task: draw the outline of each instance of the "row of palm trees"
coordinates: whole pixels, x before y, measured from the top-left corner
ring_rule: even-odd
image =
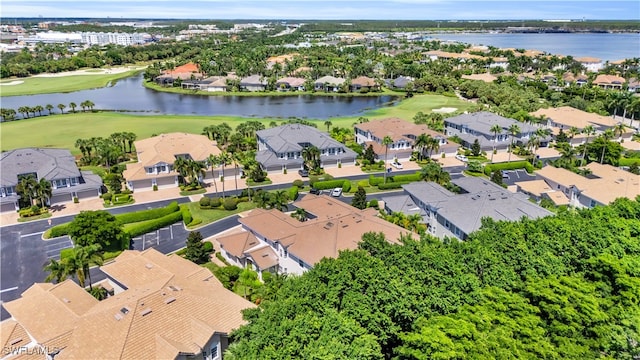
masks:
[[[34,199],[40,207],[45,207],[52,195],[52,186],[50,182],[43,178],[38,181],[34,176],[22,176],[16,189],[19,195],[20,194],[22,199],[29,199],[29,206],[37,205],[34,202]]]
[[[101,250],[101,246],[96,243],[91,245],[74,247],[71,255],[60,260],[51,259],[44,267],[44,270],[49,273],[45,279],[48,282],[54,281],[58,284],[70,277],[77,279],[80,286],[84,288],[88,280],[90,291],[94,296],[99,295],[99,299],[103,298],[107,295],[102,291],[97,291],[94,293],[91,279],[90,268],[93,264],[99,266],[103,265],[103,256]]]
[[[4,108],[0,108],[0,115],[3,121],[10,121],[15,120],[17,114],[21,113],[23,118],[27,119],[38,116],[43,116],[43,111],[48,110],[48,115],[52,115],[55,108],[51,103],[44,106],[40,105],[32,106],[20,106],[17,110]],[[93,111],[95,105],[91,100],[87,100],[80,103],[83,112],[89,111]],[[75,102],[70,102],[69,107],[72,109],[71,112],[75,113],[78,106]],[[58,104],[57,107],[60,111],[61,114],[64,114],[64,110],[68,105],[62,104]]]

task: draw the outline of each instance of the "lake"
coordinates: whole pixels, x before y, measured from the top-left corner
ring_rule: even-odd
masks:
[[[519,34],[515,33],[441,33],[429,35],[431,38],[456,41],[476,45],[494,46],[500,48],[522,48],[532,50],[538,50],[557,55],[570,55],[574,57],[594,57],[606,61],[613,61],[624,59],[640,57],[640,34],[636,33],[546,33],[542,34],[532,33]]]
[[[22,106],[51,105],[55,107],[54,111],[58,113],[57,104],[66,104],[65,112],[70,110],[69,105],[72,101],[79,106],[83,101],[90,100],[95,104],[95,109],[106,110],[114,110],[132,113],[147,114],[200,115],[220,115],[250,117],[258,117],[326,119],[331,117],[354,116],[362,114],[366,111],[390,105],[397,101],[398,97],[386,95],[380,96],[315,96],[303,95],[281,96],[213,96],[169,93],[147,89],[142,85],[143,75],[139,75],[119,80],[114,85],[102,88],[65,93],[4,97],[0,98],[2,107],[16,110]]]

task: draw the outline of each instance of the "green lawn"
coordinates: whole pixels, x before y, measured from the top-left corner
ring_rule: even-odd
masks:
[[[108,112],[88,113],[80,113],[56,115],[0,123],[0,141],[3,151],[23,147],[44,147],[67,148],[77,155],[81,153],[73,146],[77,138],[106,137],[115,132],[133,132],[141,139],[149,137],[153,134],[176,132],[200,133],[205,126],[226,122],[234,128],[240,123],[249,119],[244,117],[224,116],[149,115],[145,116]],[[418,111],[426,112],[443,107],[454,107],[460,110],[466,110],[470,104],[456,98],[430,94],[428,95],[417,95],[412,98],[401,101],[398,105],[369,111],[364,116],[371,120],[397,116],[410,122]],[[360,116],[332,118],[333,126],[351,128]],[[267,127],[271,121],[282,122],[282,118],[250,118],[263,122]],[[317,120],[319,129],[326,130],[323,120]]]
[[[194,221],[202,220],[198,224],[198,226],[202,226],[229,216],[245,211],[255,208],[255,203],[251,202],[244,202],[238,203],[237,209],[233,211],[229,211],[222,209],[201,209],[198,202],[193,202],[186,204],[189,208]]]
[[[139,72],[141,70],[133,70],[117,74],[104,74],[76,75],[56,77],[35,77],[12,79],[5,80],[0,83],[10,83],[13,81],[23,81],[23,83],[16,85],[0,86],[0,96],[13,96],[68,92],[103,87],[115,80],[129,77]],[[78,103],[84,101],[84,99],[78,99]],[[56,103],[51,105],[57,106]]]

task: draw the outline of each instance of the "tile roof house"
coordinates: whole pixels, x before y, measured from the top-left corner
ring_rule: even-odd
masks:
[[[385,86],[396,89],[405,89],[408,85],[412,84],[415,80],[413,77],[401,76],[397,77],[399,78],[391,79],[385,79]]]
[[[346,80],[342,78],[338,78],[331,76],[323,76],[314,81],[314,86],[316,91],[335,92],[339,91],[341,86]]]
[[[184,89],[189,89],[207,91],[213,92],[220,91],[222,92],[227,91],[227,84],[228,80],[236,80],[239,78],[234,75],[229,75],[225,76],[212,76],[204,79],[186,80],[182,82],[181,87]]]
[[[497,221],[516,221],[524,217],[532,219],[553,215],[547,210],[530,202],[524,194],[512,193],[498,185],[493,183],[486,179],[471,177],[463,177],[452,181],[466,192],[461,194],[456,194],[433,182],[417,182],[403,185],[404,194],[385,197],[383,199],[386,212],[401,212],[408,215],[420,214],[427,225],[429,233],[440,238],[452,237],[464,240],[474,231],[478,230],[481,226],[481,219],[485,217],[491,218]]]
[[[126,169],[123,173],[128,189],[138,191],[151,190],[154,184],[159,187],[178,187],[178,172],[172,167],[177,157],[181,157],[206,162],[209,155],[220,155],[220,150],[215,143],[206,136],[186,133],[167,133],[134,142],[136,150],[138,162],[126,164]],[[207,171],[205,176],[201,181],[211,180],[211,172]],[[233,177],[233,173],[226,173],[226,175]],[[225,169],[234,173],[234,169]],[[221,175],[219,170],[217,176]]]
[[[357,155],[354,151],[332,138],[326,133],[308,125],[296,124],[288,124],[276,127],[257,131],[258,151],[256,155],[256,159],[266,171],[271,172],[303,168],[302,149],[312,146],[317,147],[321,153],[320,158],[322,167],[328,167],[341,165],[354,165]]]
[[[445,153],[454,154],[459,146],[457,143],[449,143],[445,135],[429,129],[427,125],[423,124],[417,124],[397,118],[386,118],[388,119],[370,121],[354,125],[356,142],[365,148],[371,145],[378,159],[385,160],[385,146],[381,144],[385,136],[389,136],[394,141],[389,146],[387,153],[387,160],[396,158],[400,160],[408,160],[411,156],[415,146],[415,142],[418,136],[422,134],[426,134],[438,140],[440,148],[436,153]]]
[[[522,131],[514,137],[515,144],[525,144],[536,131],[537,127],[495,114],[490,112],[483,111],[474,113],[464,114],[444,119],[445,127],[445,133],[448,137],[453,136],[458,136],[462,141],[462,146],[469,148],[477,138],[483,150],[497,149],[503,149],[508,147],[511,143],[511,136],[508,132],[509,127],[515,123]],[[496,124],[501,127],[502,131],[496,135],[490,129]],[[541,146],[546,146],[548,141],[543,141]]]
[[[251,75],[240,80],[240,87],[242,90],[254,92],[252,91],[263,91],[266,89],[267,81],[260,75]]]
[[[58,284],[36,283],[24,292],[20,298],[3,304],[12,317],[2,324],[2,329],[12,330],[8,336],[10,343],[22,344],[36,351],[49,352],[48,358],[63,359],[140,359],[146,358],[181,359],[192,356],[209,359],[220,359],[228,343],[228,333],[244,324],[241,311],[256,306],[227,289],[206,269],[175,255],[165,256],[152,248],[142,252],[126,250],[110,264],[102,267],[107,276],[106,282],[115,289],[113,295],[102,301],[97,300],[70,279]]]
[[[607,205],[617,198],[623,197],[633,199],[640,194],[640,175],[636,175],[616,167],[609,165],[592,162],[585,167],[592,172],[588,177],[583,176],[562,168],[556,168],[552,166],[547,166],[535,172],[538,179],[543,180],[548,184],[550,188],[559,192],[567,199],[568,204],[572,206],[590,208],[599,205]]]
[[[565,84],[565,86],[568,86],[574,83],[580,87],[588,83],[588,76],[583,74],[575,75],[569,72],[567,72],[562,75],[562,78]]]
[[[378,84],[376,83],[375,79],[368,77],[364,76],[360,76],[351,80],[350,91],[354,92],[364,90],[374,90],[379,88]]]
[[[498,78],[494,75],[489,73],[483,73],[481,74],[462,75],[461,77],[464,79],[482,81],[488,83],[493,83]]]
[[[38,181],[45,179],[52,184],[52,195],[49,201],[50,205],[74,201],[75,197],[82,199],[97,197],[101,194],[102,182],[101,178],[89,171],[80,171],[76,164],[74,156],[66,149],[32,148],[21,148],[0,153],[0,208],[1,212],[18,210],[18,203],[19,197],[16,191],[16,187],[19,183],[21,177],[31,175]]]
[[[192,63],[188,63],[169,70],[166,70],[159,76],[154,79],[155,82],[161,85],[168,86],[172,86],[174,82],[178,79],[183,80],[199,80],[203,78],[204,74],[200,72],[198,64]]]
[[[588,72],[597,72],[602,69],[604,65],[601,59],[596,58],[592,57],[578,57],[573,59],[578,62],[583,66],[585,67]]]
[[[311,268],[323,258],[336,258],[341,250],[356,249],[364,234],[368,232],[382,232],[389,242],[397,243],[401,235],[411,233],[378,217],[376,209],[371,208],[360,210],[329,196],[308,194],[292,205],[307,211],[308,219],[303,222],[277,210],[256,209],[239,220],[242,225],[242,230],[233,234],[219,237],[215,240],[220,243],[223,255],[231,262],[240,266],[250,266],[261,274],[266,271],[283,273],[300,274]]]
[[[600,74],[593,80],[593,84],[605,89],[614,89],[618,90],[622,88],[626,81],[623,77],[612,75]]]
[[[283,77],[276,82],[276,87],[278,91],[303,91],[305,90],[304,86],[305,82],[305,78],[295,77]]]

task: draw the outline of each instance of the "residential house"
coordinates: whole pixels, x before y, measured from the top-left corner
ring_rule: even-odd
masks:
[[[498,78],[494,75],[489,73],[483,73],[481,74],[462,75],[461,77],[464,79],[482,81],[488,83],[493,83]]]
[[[632,92],[633,93],[640,93],[640,80],[637,78],[630,78],[627,85],[628,85],[628,91]]]
[[[256,155],[256,159],[266,171],[271,172],[275,171],[294,170],[302,169],[304,164],[302,153],[304,149],[313,146],[317,147],[320,151],[321,167],[329,167],[341,165],[354,165],[357,154],[343,144],[331,138],[328,134],[308,125],[296,124],[287,124],[278,127],[257,131],[258,151]]]
[[[562,79],[565,84],[565,86],[569,86],[573,83],[580,87],[588,83],[588,76],[583,74],[575,75],[569,72],[567,72],[563,74]]]
[[[80,200],[99,197],[103,185],[101,178],[89,171],[80,171],[76,164],[74,156],[66,149],[30,148],[21,148],[0,153],[0,208],[1,212],[15,211],[19,209],[19,196],[16,189],[22,177],[31,175],[37,181],[44,179],[51,183],[52,191],[52,197],[48,199],[49,205],[59,204],[73,201],[75,197]]]
[[[447,137],[458,136],[462,141],[462,146],[469,148],[477,138],[483,150],[498,149],[505,149],[511,144],[512,140],[511,134],[508,131],[511,125],[518,125],[520,132],[514,136],[513,142],[517,144],[526,144],[533,134],[535,134],[537,127],[508,118],[489,112],[484,111],[480,112],[464,114],[445,119],[445,133]],[[500,126],[501,132],[496,135],[491,129],[496,124]],[[542,139],[540,146],[547,146],[549,139]]]
[[[397,118],[387,118],[389,119],[377,120],[354,125],[356,142],[366,148],[371,145],[378,159],[385,160],[394,159],[407,161],[411,156],[413,151],[416,151],[415,146],[416,139],[422,134],[426,134],[438,140],[439,148],[433,153],[438,154],[442,153],[455,154],[459,145],[455,143],[449,143],[445,135],[429,129],[427,125],[423,124],[416,124]],[[393,141],[387,149],[382,143],[385,136],[389,136]],[[385,150],[387,153],[387,158],[385,159]]]
[[[252,210],[248,215],[240,218],[241,228],[231,234],[214,239],[220,244],[222,254],[230,263],[243,267],[247,266],[259,272],[260,276],[265,272],[273,272],[293,274],[301,274],[316,265],[322,258],[336,258],[340,251],[356,249],[364,234],[368,232],[383,233],[388,242],[397,243],[401,235],[412,234],[406,230],[384,220],[377,215],[377,210],[371,208],[360,210],[330,196],[309,194],[293,204],[297,208],[304,209],[307,214],[307,220],[301,222],[287,214],[274,209],[269,210],[259,209]]]
[[[183,89],[192,89],[197,90],[208,91],[212,92],[227,91],[227,84],[228,80],[236,80],[239,78],[234,75],[230,75],[226,76],[212,76],[204,79],[198,80],[187,80],[183,81],[181,85]]]
[[[597,58],[591,57],[578,57],[573,59],[578,62],[587,69],[586,70],[586,71],[591,72],[597,72],[601,70],[604,66],[602,60]]]
[[[324,76],[317,79],[314,83],[314,87],[316,91],[334,92],[338,92],[345,81],[345,79],[331,76]]]
[[[179,185],[179,175],[174,167],[174,163],[177,158],[183,158],[208,163],[208,155],[220,155],[220,150],[215,143],[206,136],[186,133],[167,133],[134,142],[138,161],[134,163],[127,164],[123,173],[128,189],[135,191],[143,191],[152,190],[155,184],[158,188],[175,187]],[[236,175],[234,167],[230,167],[225,170],[225,176],[231,178]],[[212,178],[211,171],[206,171],[204,176],[199,180],[204,181]],[[216,170],[213,176],[218,177],[222,175],[216,163]]]
[[[462,62],[473,60],[480,60],[484,59],[484,57],[477,55],[466,53],[455,53],[447,52],[439,50],[435,50],[431,51],[423,52],[424,59],[427,61],[433,61],[442,59],[443,60],[447,60],[456,59]]]
[[[489,68],[500,68],[505,70],[508,68],[509,64],[508,58],[504,57],[494,57],[493,59],[492,57],[492,62],[490,63]]]
[[[593,80],[593,84],[605,89],[609,89],[618,90],[622,89],[626,81],[623,77],[618,76],[614,75],[600,74]]]
[[[383,198],[385,209],[388,213],[401,212],[408,215],[419,214],[428,228],[427,232],[440,238],[451,237],[464,240],[473,232],[481,228],[481,219],[487,217],[497,221],[516,221],[524,218],[535,219],[551,215],[549,211],[529,201],[525,194],[513,193],[486,179],[474,177],[463,177],[452,181],[462,189],[462,193],[458,194],[452,192],[434,182],[417,182],[403,185],[404,194],[388,196]]]
[[[640,176],[610,165],[593,162],[584,167],[592,173],[587,176],[580,175],[566,169],[547,166],[535,172],[538,179],[543,180],[548,184],[550,188],[562,193],[569,205],[577,207],[587,208],[591,208],[598,205],[607,205],[617,198],[624,198],[635,199],[640,193]]]
[[[246,91],[254,92],[255,91],[263,91],[266,89],[267,81],[260,75],[251,75],[251,76],[240,79],[240,86],[241,90]]]
[[[176,255],[165,256],[152,248],[142,252],[126,250],[111,263],[100,268],[108,276],[101,286],[112,290],[113,294],[100,302],[70,279],[57,284],[36,283],[24,292],[19,299],[2,304],[12,317],[2,322],[3,340],[15,347],[22,346],[23,353],[40,354],[40,358],[54,359],[186,359],[221,360],[228,345],[228,335],[243,324],[242,311],[256,306],[226,288],[210,271]]]
[[[155,82],[160,85],[167,86],[172,86],[175,81],[179,79],[181,81],[192,80],[201,80],[204,76],[200,71],[198,65],[193,63],[188,63],[169,70],[163,71],[161,75],[155,78]]]
[[[305,90],[304,86],[305,82],[305,78],[295,77],[283,77],[276,82],[276,87],[278,91],[303,91]]]
[[[385,79],[385,86],[392,89],[405,89],[415,81],[416,80],[412,77],[400,76],[398,78],[392,79]]]
[[[350,91],[354,92],[363,91],[375,90],[380,89],[375,79],[368,77],[364,76],[360,76],[351,80]]]

